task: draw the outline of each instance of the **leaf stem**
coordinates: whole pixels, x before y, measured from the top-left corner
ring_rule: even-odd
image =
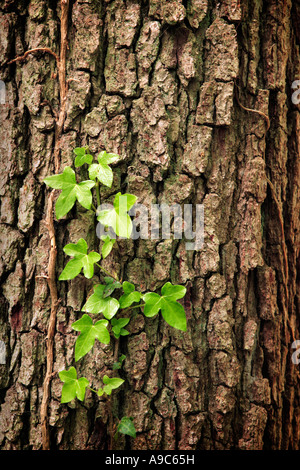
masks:
[[[128,307],[123,310],[127,310],[125,311],[133,309],[135,308],[139,308],[142,307],[146,305],[145,303],[141,304],[140,304],[133,306]]]
[[[96,190],[97,206],[99,207],[101,203],[100,198],[100,185],[99,181],[96,181],[96,188],[95,186]]]
[[[111,277],[118,282],[119,282],[119,280],[117,276],[112,274],[109,272],[98,263],[95,263],[102,271],[110,277]]]

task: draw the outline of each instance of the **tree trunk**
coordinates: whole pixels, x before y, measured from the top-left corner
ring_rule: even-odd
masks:
[[[186,250],[185,240],[120,240],[106,260],[106,266],[137,286],[140,291],[157,290],[167,281],[187,286],[184,304],[189,324],[186,334],[171,328],[159,317],[145,318],[142,312],[133,310],[129,336],[121,338],[119,351],[127,356],[121,375],[127,381],[112,397],[114,425],[123,416],[133,416],[137,432],[137,438],[121,437],[113,443],[115,449],[187,450],[216,449],[299,449],[300,390],[298,365],[292,362],[293,342],[299,338],[300,173],[300,106],[292,102],[292,82],[300,77],[300,1],[240,0],[144,0],[80,0],[71,2],[69,14],[67,65],[68,88],[65,121],[60,146],[60,169],[73,164],[73,147],[87,145],[94,154],[104,149],[121,155],[111,190],[101,191],[102,203],[119,191],[134,193],[142,204],[204,204],[204,245],[199,251]],[[59,89],[55,59],[47,53],[30,54],[21,63],[7,63],[32,48],[48,47],[59,54],[60,3],[52,0],[0,0],[0,76],[6,87],[6,104],[0,104],[1,190],[1,272],[2,291],[0,321],[0,449],[41,449],[40,412],[46,366],[46,338],[51,302],[46,280],[50,241],[45,221],[49,192],[42,179],[54,173],[55,114],[59,109]],[[68,405],[60,403],[62,384],[56,372],[74,365],[74,343],[77,336],[70,325],[82,315],[81,308],[93,285],[102,280],[98,271],[91,281],[80,276],[69,282],[57,282],[60,301],[56,322],[53,376],[48,410],[51,449],[108,449],[112,426],[107,401],[88,391],[84,403],[75,400]],[[86,237],[91,250],[99,247],[94,217],[79,206],[56,224],[57,278],[67,261],[61,248],[67,243]],[[113,347],[99,344],[75,366],[97,388],[115,360]],[[79,168],[78,175],[86,177],[85,170]]]

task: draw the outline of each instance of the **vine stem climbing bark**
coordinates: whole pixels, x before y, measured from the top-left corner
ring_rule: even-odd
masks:
[[[47,333],[46,344],[46,373],[43,385],[43,395],[41,407],[42,445],[43,450],[50,450],[50,434],[49,427],[48,410],[50,395],[51,380],[53,375],[54,351],[54,342],[56,323],[56,319],[59,302],[56,280],[56,259],[57,255],[54,222],[53,216],[55,191],[52,191],[48,198],[47,212],[45,222],[49,233],[50,245],[50,253],[48,267],[48,273],[46,277],[50,291],[51,305],[51,309]],[[28,55],[41,52],[50,54],[55,58],[58,71],[59,85],[60,107],[57,116],[55,131],[53,156],[55,173],[59,173],[60,163],[60,148],[66,112],[66,103],[68,84],[71,79],[66,80],[66,65],[68,26],[69,0],[61,0],[61,23],[60,46],[60,54],[58,55],[48,47],[43,47],[31,49],[9,62],[9,64],[19,62],[25,60]]]
[[[57,254],[55,233],[53,215],[54,200],[55,190],[52,190],[48,199],[48,208],[45,222],[48,229],[50,240],[50,251],[47,280],[50,292],[51,302],[51,308],[46,341],[47,354],[46,359],[46,373],[43,385],[43,395],[41,407],[42,442],[43,450],[50,450],[50,438],[48,414],[48,408],[50,396],[50,390],[51,380],[53,373],[54,351],[54,341],[56,322],[57,311],[59,303],[56,281],[56,260]]]
[[[46,221],[50,239],[50,254],[48,268],[48,284],[50,292],[51,302],[51,312],[48,327],[47,338],[46,373],[43,386],[43,396],[41,408],[42,442],[43,450],[50,450],[50,437],[48,411],[50,396],[51,379],[53,374],[54,350],[54,341],[58,303],[59,305],[56,281],[56,257],[57,253],[56,248],[55,232],[53,218],[53,213],[54,205],[53,200],[55,192],[53,190],[48,197],[48,207]],[[66,109],[67,84],[66,77],[66,61],[67,45],[68,23],[69,0],[61,0],[61,27],[60,50],[60,56],[57,62],[60,93],[60,108],[57,121],[56,120],[54,151],[54,163],[55,173],[59,173],[60,161],[60,143],[65,119]]]

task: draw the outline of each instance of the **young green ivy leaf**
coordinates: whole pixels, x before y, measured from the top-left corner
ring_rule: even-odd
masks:
[[[130,437],[136,438],[136,431],[132,417],[123,417],[119,423],[117,427],[117,432],[127,435],[132,436]]]
[[[119,301],[120,305],[120,308],[127,308],[133,304],[135,302],[139,302],[141,298],[141,293],[137,291],[135,291],[135,287],[132,283],[125,281],[124,281],[122,285],[123,290],[124,294],[120,297]]]
[[[62,190],[62,191],[55,204],[55,210],[57,219],[60,219],[66,215],[72,208],[77,200],[85,209],[91,209],[92,201],[92,197],[91,188],[95,185],[95,181],[88,180],[77,184],[74,170],[70,166],[66,166],[62,174],[54,175],[45,178],[44,181],[49,187]]]
[[[129,323],[130,319],[128,318],[119,318],[121,319],[112,318],[111,322],[112,328],[112,332],[113,332],[116,339],[117,339],[121,336],[125,336],[129,334],[129,332],[125,329],[123,328]]]
[[[127,358],[126,357],[123,353],[119,358],[119,361],[113,364],[113,370],[116,370],[121,369],[123,361]]]
[[[105,384],[103,388],[99,388],[97,392],[98,396],[102,396],[104,394],[111,395],[112,391],[113,390],[119,388],[124,382],[124,380],[120,378],[110,378],[106,375],[104,375],[103,379],[103,383]]]
[[[90,313],[102,313],[106,319],[111,320],[117,312],[119,308],[119,303],[117,299],[110,297],[103,297],[103,293],[106,286],[100,284],[95,286],[94,287],[94,293],[89,297],[87,301],[83,307],[83,311]]]
[[[112,227],[117,236],[125,238],[130,238],[131,233],[133,228],[131,219],[128,212],[134,205],[138,197],[130,194],[123,194],[123,195],[119,192],[115,197],[113,205],[113,209],[105,209],[99,212],[97,219],[101,224],[105,226]]]
[[[93,160],[93,156],[88,153],[87,154],[87,149],[86,147],[80,148],[78,147],[73,150],[76,156],[75,159],[75,167],[80,167],[84,164],[86,163],[89,165],[91,164]]]
[[[75,367],[70,367],[70,369],[59,372],[60,381],[64,382],[62,389],[61,399],[61,403],[67,403],[71,401],[77,397],[80,401],[84,401],[86,389],[89,385],[88,380],[84,377],[77,379],[77,373]]]
[[[73,256],[73,259],[68,262],[64,269],[59,277],[60,281],[73,279],[80,273],[82,269],[85,277],[89,279],[93,277],[94,273],[94,264],[100,260],[101,256],[97,252],[93,252],[87,253],[88,246],[85,240],[81,238],[76,244],[71,243],[66,245],[63,249],[67,256]]]
[[[104,277],[105,282],[106,284],[103,291],[103,298],[105,298],[111,295],[114,291],[116,289],[121,287],[121,283],[110,277]]]
[[[144,313],[146,317],[154,317],[160,310],[165,321],[171,326],[182,331],[186,331],[187,325],[185,312],[183,306],[176,300],[183,298],[186,292],[186,287],[179,285],[173,285],[168,281],[161,289],[161,295],[154,293],[147,293],[143,295],[143,299],[145,302]]]
[[[91,350],[94,345],[95,340],[97,339],[104,344],[109,344],[110,340],[110,335],[107,329],[108,324],[107,320],[102,319],[93,324],[93,322],[89,315],[84,314],[80,319],[72,324],[72,328],[76,331],[80,331],[81,332],[75,343],[75,360],[76,362],[84,356]]]
[[[102,246],[101,253],[104,260],[110,253],[116,240],[117,239],[113,239],[108,235],[102,235],[100,239],[104,242]]]
[[[113,172],[109,165],[110,164],[115,162],[119,160],[119,155],[111,153],[106,153],[106,151],[102,151],[98,156],[98,164],[94,163],[89,166],[89,177],[93,180],[97,179],[104,185],[110,188],[113,182]]]

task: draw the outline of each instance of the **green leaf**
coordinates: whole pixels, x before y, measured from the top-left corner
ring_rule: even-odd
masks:
[[[103,294],[103,298],[105,298],[111,295],[114,291],[116,289],[121,287],[121,283],[112,278],[105,277],[104,279],[106,283],[106,286],[104,287]]]
[[[82,263],[81,259],[77,258],[74,258],[67,263],[64,269],[60,275],[59,278],[60,281],[73,279],[74,278],[81,272],[82,268]]]
[[[186,293],[186,289],[184,286],[178,285],[173,285],[169,282],[168,282],[164,284],[164,285],[161,289],[161,293],[164,298],[170,300],[175,300],[173,301],[180,299],[184,297]]]
[[[90,179],[95,180],[96,178],[103,184],[108,187],[111,187],[113,182],[113,172],[109,165],[109,164],[114,162],[118,160],[119,156],[115,154],[108,154],[104,151],[98,155],[98,164],[95,163],[90,165],[89,170],[89,175]]]
[[[90,313],[103,313],[104,317],[110,320],[117,312],[119,308],[119,304],[118,300],[111,297],[103,298],[103,294],[105,286],[101,284],[94,286],[94,293],[89,297],[87,301],[83,307],[83,310]]]
[[[136,291],[125,294],[124,294],[119,298],[120,308],[127,308],[136,302],[139,302],[141,297],[141,293],[137,291]]]
[[[126,336],[130,334],[129,331],[123,328],[120,330],[120,335],[122,336]]]
[[[49,186],[55,189],[61,189],[62,191],[56,202],[55,209],[57,219],[61,218],[71,210],[77,200],[85,209],[90,209],[92,204],[92,197],[91,188],[95,185],[94,181],[87,180],[77,184],[74,170],[67,166],[64,170],[62,174],[49,176],[43,180]]]
[[[135,288],[134,284],[131,283],[127,281],[124,281],[122,285],[123,291],[126,294],[128,294],[134,291],[135,289]]]
[[[145,301],[144,311],[144,315],[147,317],[152,317],[156,315],[159,312],[161,304],[161,297],[159,294],[153,293],[147,293],[143,296],[143,300]]]
[[[123,417],[119,423],[117,427],[117,432],[127,435],[128,435],[135,438],[136,436],[136,430],[133,422],[133,418],[129,417]]]
[[[90,165],[91,164],[93,160],[93,156],[88,153],[87,152],[87,148],[83,147],[85,148],[76,148],[72,151],[74,152],[76,156],[75,161],[75,167],[79,167],[86,163]]]
[[[76,156],[75,161],[75,167],[80,167],[84,164],[86,163],[90,165],[91,164],[93,160],[93,156],[90,154],[86,154],[81,156]]]
[[[135,203],[138,197],[130,194],[125,194],[123,195],[119,192],[115,197],[113,205],[115,207],[112,209],[106,209],[99,212],[97,219],[102,225],[112,227],[117,236],[125,238],[130,238],[132,231],[132,222],[128,212]]]
[[[108,330],[107,331],[108,321],[106,320],[99,320],[94,325],[91,318],[87,314],[83,314],[82,318],[72,324],[72,328],[77,331],[81,332],[75,343],[75,360],[76,362],[89,352],[92,348],[96,339],[105,344],[109,344],[110,340],[110,336]]]
[[[127,358],[126,357],[124,354],[119,357],[119,361],[113,364],[113,370],[121,369],[123,361]]]
[[[109,164],[114,163],[120,159],[119,155],[112,153],[108,153],[105,151],[103,151],[99,153],[98,158],[98,162],[100,163]]]
[[[120,286],[121,288],[121,283],[118,281],[113,280],[115,281],[110,284],[107,284],[104,289],[103,293],[103,297],[105,298],[110,296],[113,292],[115,289],[119,289]]]
[[[161,289],[161,296],[155,293],[147,293],[142,297],[145,302],[144,313],[146,317],[154,317],[160,310],[165,321],[171,326],[182,331],[186,331],[187,326],[186,323],[186,315],[183,307],[177,300],[184,297],[186,290],[185,286],[173,285],[168,281]]]
[[[67,403],[71,401],[76,397],[81,401],[84,400],[86,388],[89,384],[88,380],[84,377],[77,379],[77,373],[75,367],[71,367],[67,372],[67,370],[59,372],[59,376],[62,382],[64,382],[63,389],[62,387],[61,403]]]
[[[76,147],[73,151],[76,156],[81,156],[85,154],[87,150],[87,148],[85,147]]]
[[[109,165],[105,164],[97,164],[95,163],[90,165],[89,170],[89,175],[90,179],[95,180],[96,178],[104,185],[110,188],[112,186],[113,180],[113,173]]]
[[[116,239],[111,239],[109,235],[103,235],[101,238],[103,242],[102,249],[101,253],[104,260],[108,255],[109,255],[112,249],[114,244],[116,241]]]
[[[100,396],[102,396],[105,392],[107,395],[111,395],[112,391],[113,390],[119,388],[124,382],[124,380],[120,378],[110,378],[106,375],[104,375],[103,379],[103,383],[105,384],[103,388],[99,388],[97,393],[99,397]]]
[[[113,389],[116,389],[120,387],[124,382],[124,380],[120,378],[110,378],[106,375],[104,375],[103,379],[103,383],[106,385],[111,385],[109,386]]]
[[[175,301],[168,301],[162,297],[161,304],[161,309],[162,315],[165,321],[171,326],[177,329],[185,332],[187,328],[185,311],[182,305]]]
[[[118,215],[122,211],[128,211],[133,207],[137,200],[137,197],[134,195],[126,193],[122,195],[119,191],[115,197],[113,205]]]
[[[87,255],[82,257],[83,272],[84,272],[85,277],[89,279],[93,277],[94,273],[94,264],[98,262],[100,260],[101,256],[96,252],[91,252]]]
[[[89,209],[91,208],[92,202],[92,197],[91,188],[96,184],[92,181],[89,180],[81,182],[75,186],[74,190],[76,194],[76,197],[78,201],[84,208]]]
[[[114,334],[117,339],[121,336],[125,336],[129,334],[129,332],[123,328],[129,323],[130,319],[128,318],[119,318],[121,319],[112,318],[111,322],[112,328],[112,330]]]
[[[129,318],[118,318],[120,319],[113,318],[111,321],[112,326],[114,326],[118,325],[119,328],[122,328],[128,324],[130,320]]]
[[[66,245],[64,248],[64,252],[70,256],[74,256],[74,259],[70,260],[65,267],[63,271],[59,277],[59,280],[69,280],[74,278],[80,273],[82,268],[85,277],[89,279],[93,277],[94,273],[94,264],[100,260],[101,256],[97,253],[92,251],[87,255],[87,244],[85,240],[81,238],[76,244],[71,243]]]
[[[76,201],[76,194],[74,190],[75,185],[73,185],[68,187],[64,185],[64,187],[56,202],[55,207],[55,211],[56,217],[58,220],[65,216],[73,207]]]
[[[64,170],[62,174],[54,175],[45,178],[44,181],[49,187],[56,189],[61,189],[68,184],[71,186],[76,183],[75,173],[71,168],[67,166]]]
[[[87,254],[87,248],[88,250],[87,242],[82,238],[80,239],[79,239],[77,243],[71,243],[64,246],[66,247],[62,248],[66,255],[71,256],[76,256],[82,254]]]

